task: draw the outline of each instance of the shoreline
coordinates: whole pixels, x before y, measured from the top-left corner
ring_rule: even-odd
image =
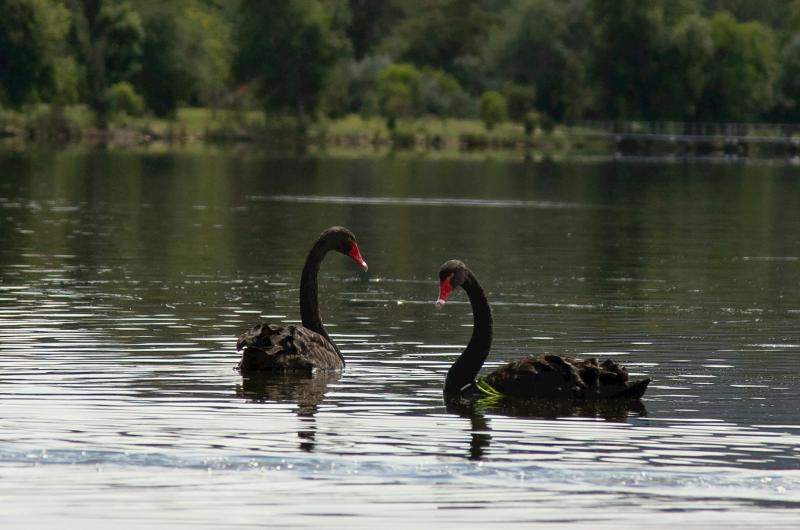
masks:
[[[278,120],[268,122],[260,112],[193,108],[181,109],[173,119],[115,117],[107,128],[97,128],[86,108],[78,107],[56,111],[40,108],[28,113],[0,112],[0,146],[58,146],[73,145],[131,147],[164,144],[171,146],[199,145],[232,146],[249,146],[279,150],[339,150],[343,151],[473,153],[501,152],[543,157],[592,156],[706,158],[761,158],[793,160],[800,157],[800,128],[796,133],[794,125],[752,124],[703,124],[647,123],[586,123],[571,125],[557,124],[544,130],[540,127],[527,134],[521,124],[506,122],[488,131],[478,119],[444,119],[428,117],[400,121],[395,129],[390,131],[381,117],[365,118],[353,115],[311,124],[306,137],[299,139],[292,124]]]

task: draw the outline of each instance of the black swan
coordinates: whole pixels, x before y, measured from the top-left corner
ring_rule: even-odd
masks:
[[[345,363],[342,354],[324,329],[319,311],[317,293],[317,277],[320,265],[328,252],[334,250],[348,256],[366,272],[368,267],[361,254],[353,233],[344,227],[330,227],[322,233],[309,252],[302,273],[300,288],[300,311],[303,326],[260,323],[239,337],[237,343],[237,350],[243,350],[242,358],[238,366],[239,372],[266,371],[290,371],[341,370]]]
[[[472,271],[461,261],[451,260],[443,264],[439,272],[440,284],[437,308],[443,307],[453,290],[461,285],[468,296],[472,307],[474,322],[473,332],[469,344],[448,371],[445,383],[444,392],[446,396],[485,396],[519,398],[562,399],[640,399],[650,382],[649,378],[630,382],[625,367],[609,359],[598,364],[596,359],[583,360],[557,355],[529,356],[510,363],[482,377],[477,376],[490,351],[492,338],[492,319],[491,310],[483,290]]]

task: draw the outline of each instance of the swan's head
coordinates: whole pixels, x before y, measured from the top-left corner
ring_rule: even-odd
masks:
[[[362,256],[354,235],[351,231],[344,227],[337,226],[326,229],[322,234],[321,237],[325,242],[328,248],[339,252],[348,256],[366,272],[369,268]]]
[[[467,276],[467,268],[465,264],[458,260],[451,260],[444,263],[440,269],[439,274],[440,281],[439,296],[435,304],[437,309],[441,309],[445,304],[453,290],[458,287],[462,286]]]

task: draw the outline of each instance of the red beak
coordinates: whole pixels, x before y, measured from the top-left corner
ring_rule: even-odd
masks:
[[[349,255],[365,272],[368,271],[368,266],[365,260],[364,260],[356,243],[353,240],[351,247]]]
[[[451,274],[445,278],[441,280],[440,285],[439,292],[439,296],[435,304],[436,308],[440,309],[444,306],[446,302],[453,290],[452,286],[451,281],[453,274]]]

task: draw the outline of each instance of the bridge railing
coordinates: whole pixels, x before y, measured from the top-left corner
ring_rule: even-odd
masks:
[[[660,135],[716,137],[781,137],[785,138],[800,137],[800,124],[788,123],[725,123],[703,122],[643,121],[609,121],[591,120],[574,122],[567,124],[576,132],[583,130],[589,133],[615,135]]]

